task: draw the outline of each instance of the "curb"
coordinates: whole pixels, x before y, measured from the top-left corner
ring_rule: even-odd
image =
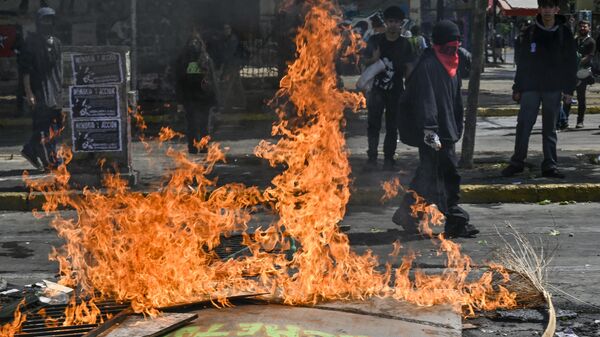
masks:
[[[238,122],[242,121],[246,122],[259,121],[276,121],[276,116],[272,113],[240,113],[238,114],[223,114],[220,118],[220,122]],[[517,116],[519,109],[518,107],[495,107],[491,108],[478,108],[477,117],[508,117]],[[31,126],[31,119],[29,118],[17,117],[19,118],[0,118],[0,127],[27,127]],[[165,125],[173,122],[173,116],[165,114],[163,115],[148,115],[144,116],[145,123],[156,124]],[[586,108],[586,114],[600,114],[600,106],[591,106]]]
[[[500,107],[487,108],[483,108],[479,107],[477,115],[479,117],[507,117],[516,116],[519,111],[519,107],[508,107],[504,108]],[[586,109],[586,114],[600,114],[600,106],[588,106]]]
[[[535,184],[509,185],[492,184],[488,185],[462,185],[461,190],[461,202],[471,204],[512,203],[536,203],[581,202],[600,202],[600,184]],[[0,211],[30,211],[41,208],[44,198],[41,193],[15,192],[0,192]],[[349,205],[358,206],[382,206],[381,198],[384,192],[379,188],[361,188],[353,190]],[[399,196],[385,203],[391,205],[399,202]],[[70,195],[75,196],[81,195],[82,191],[72,191]]]

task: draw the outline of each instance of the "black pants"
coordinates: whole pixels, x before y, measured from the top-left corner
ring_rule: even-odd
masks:
[[[409,188],[425,199],[428,204],[435,204],[438,208],[446,216],[446,229],[467,225],[469,221],[469,215],[465,210],[458,206],[460,195],[460,187],[461,177],[458,171],[458,159],[455,149],[455,145],[451,143],[444,143],[440,151],[436,151],[428,146],[424,145],[419,148],[419,153],[420,163],[417,169]],[[410,206],[414,204],[415,200],[411,193],[407,193],[404,197],[399,208],[394,216],[396,223],[402,223],[405,228],[415,227],[419,219],[412,220],[410,216],[411,212]]]
[[[194,142],[199,142],[204,137],[208,135],[209,113],[210,109],[210,105],[203,102],[191,101],[186,101],[184,105],[187,123],[187,130],[186,134],[188,143],[188,150],[191,152],[195,152]]]
[[[578,105],[578,112],[577,123],[583,123],[585,115],[586,109],[586,91],[588,84],[583,82],[587,80],[583,80],[576,88],[577,99]],[[564,109],[567,121],[570,113],[571,107],[570,101],[568,104],[565,104]]]
[[[386,135],[384,141],[384,159],[393,159],[396,150],[398,134],[397,127],[397,110],[399,97],[401,93],[397,90],[388,91],[384,91],[380,89],[373,88],[367,100],[368,116],[368,150],[367,152],[369,159],[376,159],[378,154],[379,137],[382,124],[382,118],[385,112]]]
[[[55,168],[60,162],[56,154],[56,139],[59,135],[62,128],[62,117],[60,109],[54,109],[39,105],[32,109],[32,134],[28,142],[24,145],[24,149],[31,155],[40,159],[44,167]]]

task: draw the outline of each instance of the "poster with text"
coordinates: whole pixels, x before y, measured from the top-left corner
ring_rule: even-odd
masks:
[[[120,117],[119,91],[117,86],[72,86],[69,92],[70,105],[72,113],[72,118],[103,118]]]
[[[122,151],[121,122],[119,119],[89,120],[73,120],[72,124],[73,132],[73,152],[111,152]]]
[[[116,53],[98,53],[96,54],[77,54],[72,56],[72,62],[74,81],[74,85],[87,85],[110,84],[119,84],[123,82],[122,63],[120,54]]]

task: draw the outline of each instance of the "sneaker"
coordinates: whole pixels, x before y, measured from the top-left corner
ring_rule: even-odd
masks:
[[[473,238],[478,234],[481,232],[473,225],[471,224],[467,224],[463,226],[450,226],[454,228],[448,228],[448,226],[445,230],[445,237],[449,239],[454,238]]]
[[[518,167],[514,165],[511,164],[501,171],[501,175],[504,177],[511,177],[515,175],[524,171],[524,168],[522,167]]]
[[[554,168],[554,169],[547,170],[542,172],[542,176],[548,178],[552,178],[563,179],[566,177],[565,174],[561,173],[558,169]]]
[[[563,131],[569,128],[569,124],[567,123],[563,123],[565,124],[560,124],[557,128],[557,130]]]
[[[393,159],[385,159],[384,161],[383,170],[388,171],[393,171],[395,168],[395,160]]]
[[[34,154],[32,149],[31,151],[31,148],[26,145],[27,146],[24,146],[20,153],[22,157],[23,157],[33,166],[38,170],[44,169],[43,168],[43,167],[36,156]]]
[[[581,129],[584,128],[584,124],[581,122],[582,123],[577,123],[576,126],[577,129]]]

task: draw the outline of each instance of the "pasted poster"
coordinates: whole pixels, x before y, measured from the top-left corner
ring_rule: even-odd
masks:
[[[97,53],[95,54],[77,54],[72,56],[72,62],[74,82],[75,85],[86,85],[109,84],[118,84],[123,83],[122,62],[120,54],[116,53]]]
[[[103,118],[118,117],[120,116],[119,91],[117,86],[71,86],[69,92],[70,106],[72,113],[72,118]]]
[[[119,119],[88,120],[79,119],[81,120],[73,120],[72,124],[73,132],[73,152],[105,152],[122,151],[121,122]]]

